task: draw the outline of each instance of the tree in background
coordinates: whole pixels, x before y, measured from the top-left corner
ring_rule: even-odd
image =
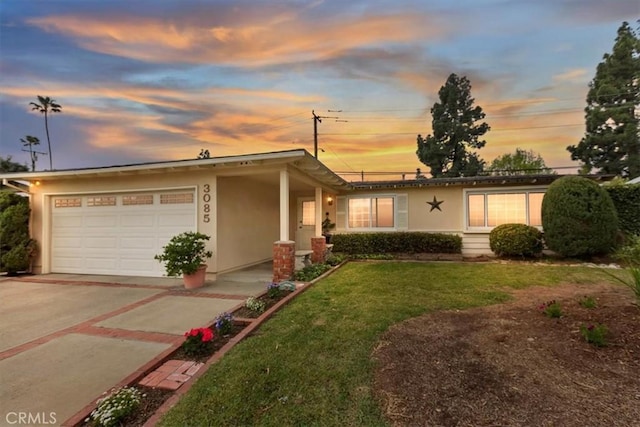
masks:
[[[37,94],[38,103],[32,102],[28,105],[32,106],[32,110],[38,111],[44,114],[45,122],[45,127],[48,145],[49,156],[50,162],[50,170],[53,170],[52,158],[52,154],[49,131],[48,126],[48,116],[49,112],[54,113],[61,112],[62,107],[58,104],[52,99],[48,97],[43,97]]]
[[[542,157],[537,153],[532,150],[526,150],[517,148],[514,154],[507,153],[493,160],[487,170],[493,175],[512,175],[535,174],[556,174],[553,170],[547,167]]]
[[[28,167],[22,164],[18,163],[12,161],[12,157],[8,156],[4,158],[0,156],[0,172],[4,173],[19,172],[23,172],[28,171]]]
[[[607,53],[603,56],[603,60],[597,67],[595,76],[590,83],[585,111],[586,127],[585,135],[578,144],[567,147],[572,159],[581,161],[583,165],[582,171],[588,174],[594,167],[605,173],[634,177],[640,176],[639,116],[636,109],[640,102],[640,39],[625,21],[620,28],[611,54]]]
[[[38,152],[33,150],[33,146],[40,144],[39,138],[29,135],[28,135],[23,139],[21,138],[20,140],[23,144],[24,147],[28,146],[28,152],[29,150],[32,166],[32,171],[35,171],[35,165],[37,160],[37,156]]]
[[[490,128],[487,123],[476,123],[484,118],[485,114],[479,106],[473,106],[475,100],[471,97],[471,84],[465,76],[459,77],[453,72],[439,91],[440,102],[436,102],[431,110],[433,135],[429,134],[425,139],[418,135],[417,142],[417,155],[420,161],[430,168],[432,177],[453,177],[478,175],[484,169],[484,161],[479,158],[476,153],[471,152],[470,149],[479,149],[485,146],[486,141],[480,139]]]

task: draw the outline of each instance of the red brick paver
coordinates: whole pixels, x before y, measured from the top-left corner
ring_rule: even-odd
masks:
[[[177,360],[169,360],[141,380],[138,384],[145,386],[162,388],[172,390],[177,390],[183,384],[190,380],[204,364],[191,361]]]

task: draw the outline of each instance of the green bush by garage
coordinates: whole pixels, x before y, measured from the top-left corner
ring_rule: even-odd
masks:
[[[619,227],[621,231],[627,235],[640,235],[640,184],[631,184],[629,185],[613,185],[604,187],[611,198],[616,209],[619,222]]]
[[[29,269],[31,258],[35,250],[35,241],[29,238],[29,219],[30,211],[28,198],[16,194],[8,191],[2,191],[0,194],[0,271],[12,275]]]
[[[544,197],[542,204],[542,223],[544,231],[544,237],[547,247],[553,251],[565,257],[585,257],[609,253],[615,249],[618,230],[618,219],[612,199],[607,192],[595,182],[586,178],[577,176],[567,176],[557,180],[550,185]]]
[[[540,255],[543,249],[543,239],[542,232],[535,227],[524,224],[509,223],[498,226],[493,229],[490,234],[490,248],[497,256],[514,257],[532,257]]]
[[[352,255],[357,254],[430,253],[437,253],[460,254],[462,249],[462,240],[460,236],[447,234],[418,232],[382,232],[374,233],[334,234],[332,238],[333,251]]]

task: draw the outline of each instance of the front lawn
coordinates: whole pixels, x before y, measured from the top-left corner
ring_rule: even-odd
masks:
[[[382,333],[395,323],[424,313],[447,309],[463,309],[499,303],[510,299],[509,290],[535,286],[552,286],[564,283],[586,284],[612,281],[609,277],[595,269],[559,266],[539,266],[520,264],[421,263],[409,262],[377,262],[373,263],[349,263],[334,274],[313,286],[261,327],[257,334],[238,345],[207,372],[163,419],[161,425],[170,426],[235,425],[368,425],[386,425],[371,389],[373,374],[372,352]]]

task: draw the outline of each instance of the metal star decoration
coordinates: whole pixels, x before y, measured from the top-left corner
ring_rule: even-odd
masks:
[[[435,198],[437,197],[435,195],[432,202],[427,201],[426,203],[430,205],[431,207],[430,212],[434,210],[434,209],[438,209],[439,211],[443,211],[442,210],[440,206],[444,201],[443,200],[439,201]]]

